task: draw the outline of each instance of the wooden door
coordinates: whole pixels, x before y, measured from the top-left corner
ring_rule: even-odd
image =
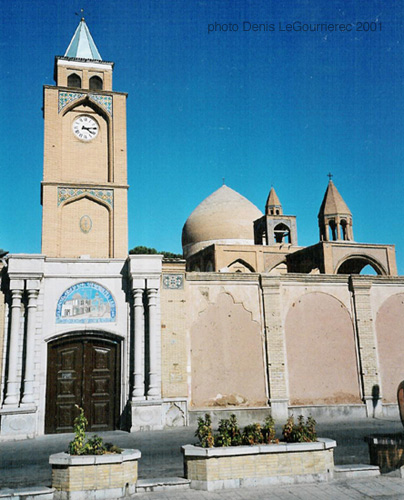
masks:
[[[72,432],[74,420],[78,413],[75,404],[83,407],[85,415],[89,423],[87,429],[91,431],[98,432],[117,428],[119,423],[120,377],[120,347],[119,342],[88,336],[60,340],[49,344],[48,353],[47,398],[46,406],[45,433],[57,433]]]

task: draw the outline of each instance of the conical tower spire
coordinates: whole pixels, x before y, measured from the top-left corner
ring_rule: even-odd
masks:
[[[353,241],[352,222],[352,216],[351,212],[331,179],[330,178],[318,215],[320,231],[320,240],[325,241]]]
[[[73,58],[77,58],[89,60],[102,60],[101,56],[96,46],[88,28],[83,17],[81,20],[65,53],[65,57]]]
[[[265,213],[267,215],[282,215],[283,213],[282,206],[278,197],[273,187],[272,186],[266,202]]]

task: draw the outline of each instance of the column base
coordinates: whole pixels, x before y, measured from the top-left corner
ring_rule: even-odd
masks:
[[[287,399],[270,399],[271,410],[271,414],[274,419],[274,420],[283,421],[287,420],[288,416],[288,408],[289,400]]]
[[[34,437],[37,433],[37,408],[33,405],[26,405],[19,407],[3,407],[0,411],[0,437],[3,438],[16,439],[21,438],[21,439]]]
[[[366,413],[368,418],[373,418],[382,417],[383,415],[382,399],[376,399],[370,396],[366,396],[363,398],[366,405]]]
[[[135,401],[131,402],[131,425],[130,432],[140,431],[161,430],[163,429],[162,407],[162,400],[148,401]]]
[[[133,400],[130,402],[131,408],[131,432],[139,431],[160,430],[164,428],[181,427],[188,425],[188,404],[186,398],[172,398],[168,399],[150,400],[145,401]]]

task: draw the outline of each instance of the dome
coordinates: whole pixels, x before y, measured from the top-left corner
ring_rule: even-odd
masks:
[[[253,222],[262,216],[261,212],[257,207],[244,197],[229,187],[223,185],[198,205],[188,218],[183,228],[182,237],[182,244],[185,258],[214,243],[231,244],[254,244],[254,229]]]

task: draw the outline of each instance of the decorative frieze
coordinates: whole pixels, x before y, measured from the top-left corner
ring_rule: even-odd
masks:
[[[68,200],[72,198],[76,198],[84,194],[87,194],[94,198],[99,200],[107,204],[112,208],[113,206],[113,190],[111,189],[80,188],[62,187],[58,187],[58,206]]]
[[[113,111],[112,96],[107,95],[93,94],[80,93],[76,92],[72,92],[61,91],[59,92],[58,111],[59,113],[69,104],[82,98],[88,94],[89,99],[94,102],[102,108],[111,116],[113,115]]]

